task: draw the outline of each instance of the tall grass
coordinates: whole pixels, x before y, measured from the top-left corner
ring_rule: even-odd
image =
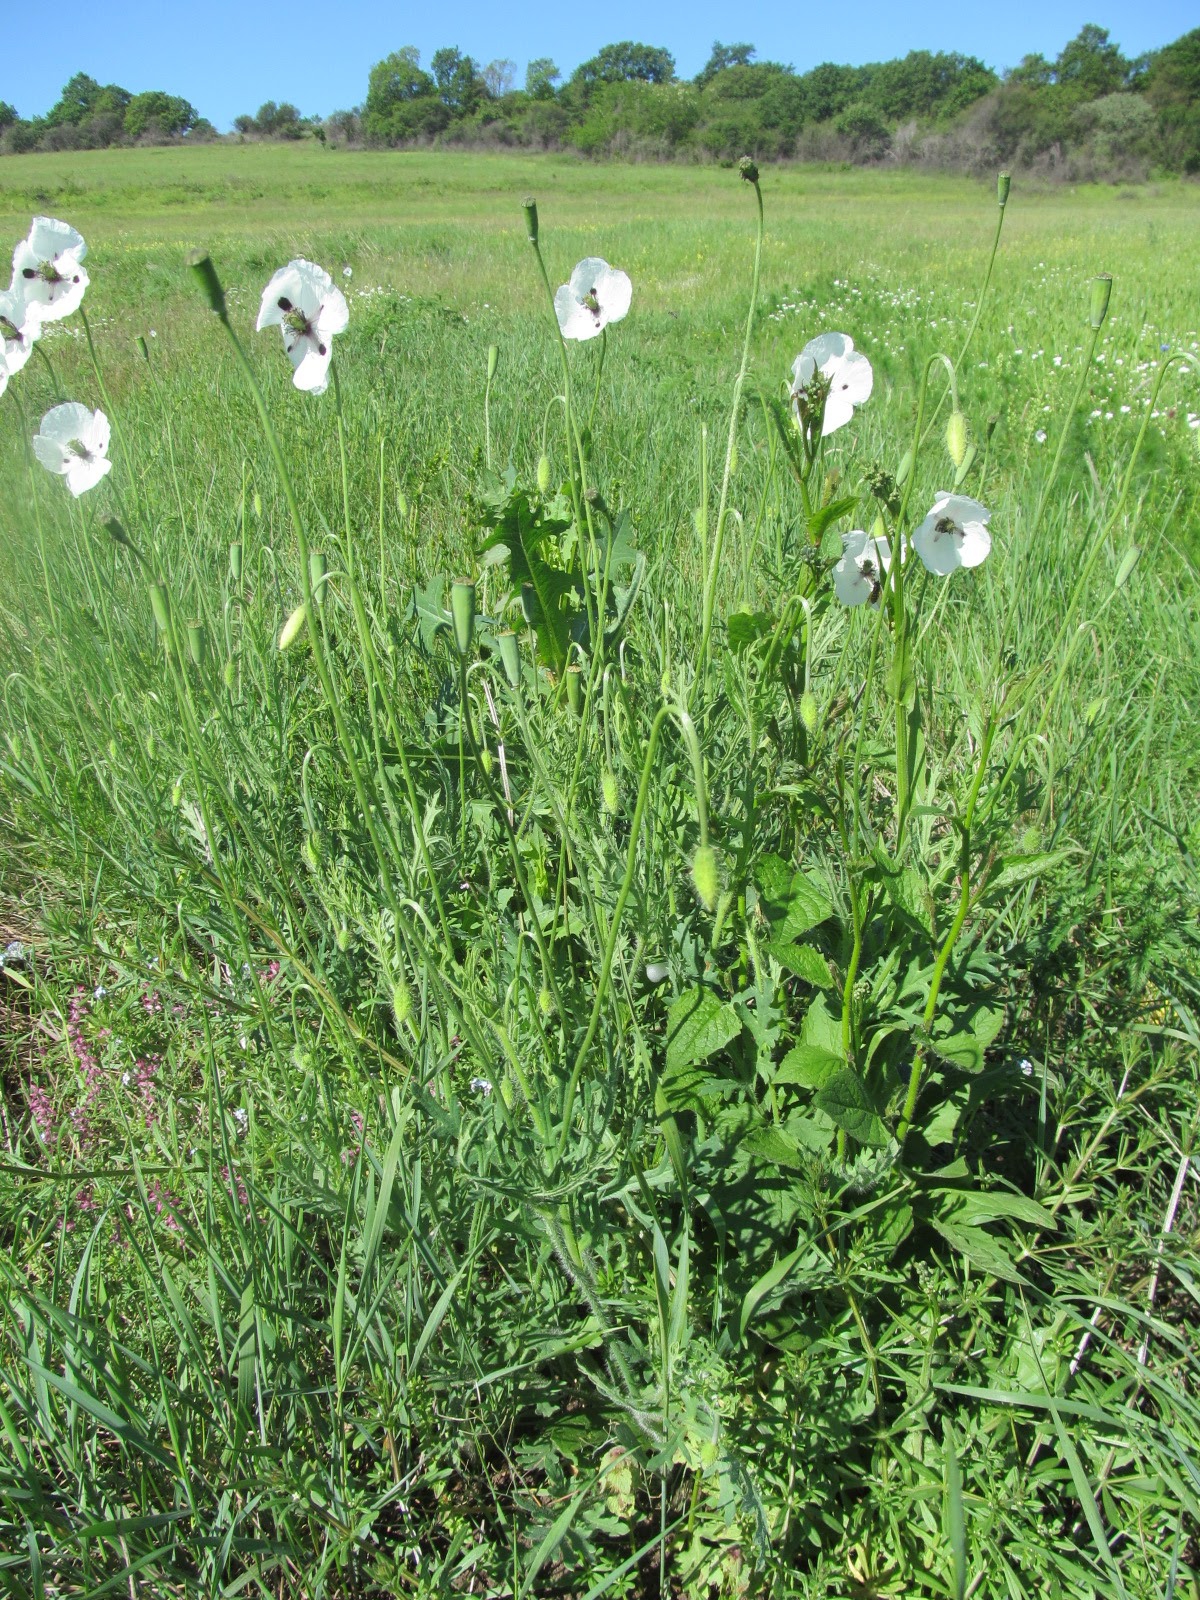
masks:
[[[755,201],[732,173],[713,221],[691,223],[689,252],[718,259],[710,305],[687,279],[683,220],[618,222],[562,239],[543,193],[540,246],[552,287],[592,250],[633,273],[635,311],[596,346],[560,351],[517,202],[470,299],[428,296],[416,264],[439,238],[407,242],[403,290],[355,298],[328,395],[296,395],[276,344],[247,331],[262,282],[296,248],[255,241],[213,253],[248,367],[180,272],[140,356],[146,291],[101,250],[89,302],[100,364],[125,446],[105,487],[75,505],[27,461],[12,407],[3,455],[5,914],[21,942],[0,973],[7,1025],[0,1580],[11,1594],[1177,1594],[1194,1582],[1198,1427],[1193,1349],[1196,1075],[1196,584],[1188,554],[1197,483],[1188,368],[1144,368],[1194,338],[1175,275],[1152,308],[1123,299],[1154,267],[1062,252],[1013,285],[1002,241],[988,301],[978,304],[996,214],[945,225],[934,267],[906,240],[884,272],[868,257],[786,278],[767,237],[763,289],[751,299]],[[827,575],[851,526],[909,533],[957,470],[943,443],[946,346],[973,448],[961,485],[992,510],[990,560],[947,581],[895,567],[879,610],[839,608]],[[873,398],[825,447],[806,451],[779,390],[795,350],[825,327],[845,328],[877,364]],[[48,338],[56,382],[98,404],[85,343]],[[1117,274],[1092,363],[1087,277]],[[19,393],[31,418],[53,400],[51,375],[30,365]],[[354,252],[355,288],[392,270]],[[854,236],[856,197],[829,232]]]

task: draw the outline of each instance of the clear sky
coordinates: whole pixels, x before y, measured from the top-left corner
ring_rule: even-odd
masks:
[[[48,111],[64,82],[78,70],[137,92],[155,87],[185,96],[223,131],[240,112],[252,112],[267,99],[292,101],[305,114],[323,114],[362,103],[371,64],[405,43],[419,47],[424,65],[442,45],[456,45],[482,64],[503,56],[516,61],[520,84],[529,58],[549,55],[566,74],[606,43],[629,39],[670,49],[682,76],[692,76],[704,65],[713,40],[754,43],[761,59],[780,60],[802,70],[824,61],[855,64],[897,56],[918,48],[962,51],[1000,69],[1037,50],[1052,57],[1085,22],[1097,22],[1131,56],[1169,42],[1198,24],[1196,0],[1004,0],[964,4],[957,0],[927,0],[915,7],[884,0],[822,5],[770,0],[744,7],[701,0],[609,0],[605,5],[530,3],[517,6],[466,0],[450,5],[394,6],[375,0],[291,0],[279,5],[252,0],[93,0],[74,25],[48,26],[44,8],[5,0],[4,48],[0,64],[0,96],[26,117]]]

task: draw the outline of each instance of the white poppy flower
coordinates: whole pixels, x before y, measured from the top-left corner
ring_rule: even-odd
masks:
[[[555,294],[554,305],[563,338],[579,341],[589,340],[599,334],[609,323],[621,320],[628,313],[632,296],[632,284],[627,274],[612,267],[601,258],[587,258],[578,263],[568,283],[559,287]]]
[[[890,543],[886,537],[872,535],[860,530],[855,530],[843,535],[843,555],[832,570],[835,593],[843,605],[853,608],[868,601],[878,604],[891,559]]]
[[[990,512],[973,498],[940,491],[934,505],[922,523],[912,534],[912,544],[929,572],[945,576],[959,568],[973,568],[981,564],[990,552],[991,539],[988,527]]]
[[[16,246],[13,257],[13,281],[11,290],[23,294],[31,315],[39,324],[64,318],[78,309],[90,280],[81,263],[88,249],[83,237],[70,225],[54,219],[39,216],[34,218],[28,237]]]
[[[13,376],[22,369],[28,360],[40,330],[40,324],[34,310],[25,296],[18,280],[10,290],[0,291],[0,367],[6,368],[8,376]]]
[[[258,331],[275,324],[281,327],[285,349],[295,370],[293,382],[298,389],[319,395],[327,389],[332,337],[345,329],[349,319],[348,307],[344,296],[324,268],[302,259],[296,259],[277,271],[264,290],[257,323]]]
[[[112,468],[107,455],[110,437],[110,424],[103,412],[90,410],[79,402],[68,402],[55,406],[42,417],[39,433],[32,440],[34,453],[48,471],[64,477],[72,494],[77,497],[96,485]]]
[[[807,409],[814,411],[824,389],[821,435],[828,436],[851,420],[855,409],[869,398],[873,385],[873,371],[867,356],[855,351],[851,337],[841,333],[824,333],[809,341],[793,364],[792,402],[802,423]]]

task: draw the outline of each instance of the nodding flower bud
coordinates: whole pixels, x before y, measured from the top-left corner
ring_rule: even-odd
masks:
[[[195,667],[203,667],[206,651],[206,639],[204,623],[200,619],[187,622],[187,636],[189,655]]]
[[[546,494],[550,488],[552,473],[551,464],[548,456],[544,453],[540,456],[537,466],[537,486],[540,493]]]
[[[242,570],[243,547],[240,542],[232,542],[229,548],[229,569],[231,581],[236,585],[241,582]]]
[[[253,492],[252,501],[252,508],[256,520],[261,520],[263,513],[263,508],[261,496],[257,489]]]
[[[410,1016],[412,1011],[412,996],[406,979],[401,973],[392,986],[391,1005],[394,1019],[397,1027],[403,1026]]]
[[[488,347],[487,356],[487,380],[489,384],[494,377],[498,364],[499,350],[497,345],[493,344]]]
[[[619,808],[619,788],[616,777],[607,765],[602,772],[601,785],[603,806],[608,815],[616,815]]]
[[[115,516],[106,516],[102,521],[101,525],[114,541],[115,543],[132,549],[130,541],[120,521]]]
[[[303,628],[306,620],[306,606],[302,604],[295,608],[286,620],[281,630],[278,640],[278,650],[283,653],[293,644]]]
[[[527,196],[523,202],[528,238],[530,243],[536,246],[538,242],[539,231],[538,214],[536,201],[533,196]]]
[[[231,656],[225,661],[223,669],[223,679],[226,689],[231,692],[235,689],[237,674],[237,667],[235,658]]]
[[[227,317],[224,292],[210,257],[206,251],[197,249],[188,254],[186,262],[195,275],[204,296],[211,310],[223,320]]]
[[[801,722],[806,730],[810,735],[816,732],[819,717],[817,701],[815,695],[809,690],[805,690],[801,696],[799,709]]]
[[[169,637],[170,627],[170,612],[169,593],[164,583],[160,580],[153,580],[149,586],[149,595],[154,621],[160,632]]]
[[[693,858],[691,872],[693,883],[698,897],[705,910],[711,913],[716,909],[720,886],[718,862],[715,850],[711,845],[703,845],[698,848]]]
[[[325,597],[327,580],[327,560],[325,554],[319,551],[311,551],[309,557],[309,570],[310,584],[316,604],[322,605]]]
[[[149,359],[148,347],[144,336],[139,335],[136,340],[136,344],[140,354],[144,360],[148,363]]]
[[[519,646],[516,634],[511,630],[506,630],[497,635],[496,640],[502,666],[510,686],[515,689],[520,685],[521,677]]]
[[[748,183],[757,184],[759,180],[759,170],[755,161],[748,156],[743,156],[738,163],[738,170],[741,178]]]
[[[951,414],[947,424],[945,439],[947,450],[953,464],[957,469],[962,466],[966,455],[968,439],[966,418],[961,411],[955,409]]]
[[[451,606],[455,644],[459,654],[464,657],[470,653],[473,644],[476,610],[476,595],[474,582],[466,577],[453,581],[451,595]]]
[[[997,193],[998,203],[1001,208],[1005,207],[1011,189],[1011,175],[1007,172],[1001,172],[997,179]]]
[[[1093,329],[1098,330],[1102,327],[1108,312],[1112,286],[1112,274],[1100,274],[1092,279],[1090,299],[1090,322]]]

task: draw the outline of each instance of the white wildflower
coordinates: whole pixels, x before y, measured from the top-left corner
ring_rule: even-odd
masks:
[[[612,267],[602,258],[586,258],[577,264],[568,283],[559,287],[554,296],[554,306],[563,338],[577,341],[586,341],[600,334],[609,323],[623,319],[629,310],[632,296],[632,284],[627,274]]]
[[[110,438],[110,427],[107,417],[99,409],[93,412],[80,402],[67,402],[50,409],[42,419],[39,432],[32,440],[34,453],[48,471],[64,477],[72,495],[77,497],[93,487],[112,469],[107,455]]]
[[[269,326],[280,326],[286,351],[295,371],[293,381],[298,389],[318,395],[327,389],[332,337],[345,329],[348,323],[348,307],[344,296],[324,268],[302,259],[296,259],[277,271],[264,290],[256,326],[259,331]]]

